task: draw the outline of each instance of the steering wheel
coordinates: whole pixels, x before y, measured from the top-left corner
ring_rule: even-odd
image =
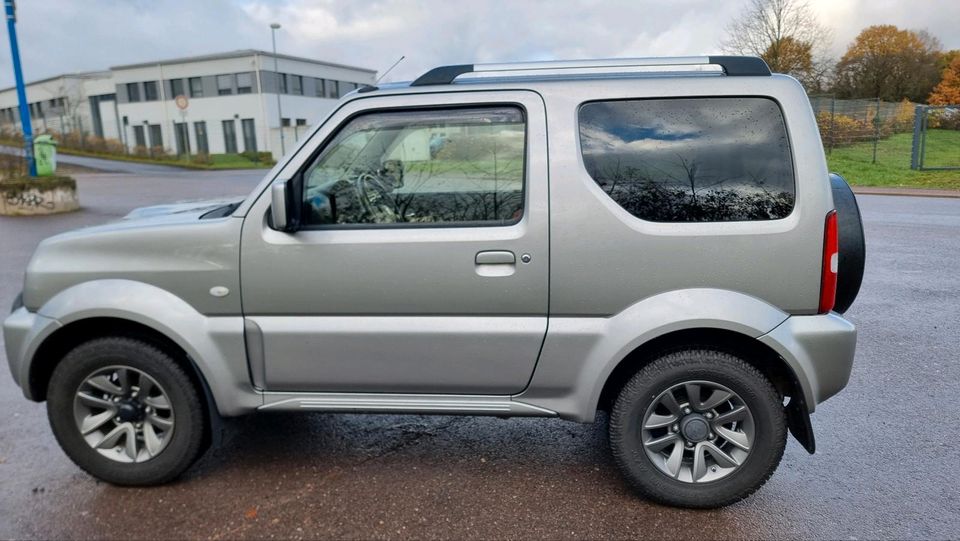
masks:
[[[354,183],[354,188],[359,202],[365,214],[375,223],[396,223],[396,213],[391,201],[390,190],[378,176],[368,172],[359,174]]]

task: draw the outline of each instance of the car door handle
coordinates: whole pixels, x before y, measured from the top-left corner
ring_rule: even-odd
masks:
[[[514,264],[516,263],[516,257],[514,253],[510,251],[503,251],[494,250],[490,251],[483,251],[476,253],[475,262],[478,265]]]

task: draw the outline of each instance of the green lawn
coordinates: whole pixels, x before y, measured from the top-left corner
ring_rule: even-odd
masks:
[[[877,149],[877,164],[871,163],[873,152],[873,142],[860,143],[835,149],[826,156],[830,171],[840,173],[851,185],[900,187],[960,190],[960,169],[949,171],[915,171],[910,169],[912,142],[912,133],[900,133],[878,142]],[[925,166],[960,166],[960,131],[932,129],[928,131],[926,145],[927,151],[924,162]]]
[[[129,155],[106,154],[102,153],[82,151],[74,149],[58,149],[58,152],[65,154],[132,162],[156,164],[203,170],[216,169],[246,169],[269,168],[275,164],[271,161],[262,161],[255,162],[240,154],[209,154],[210,163],[199,163],[185,158],[154,158]]]

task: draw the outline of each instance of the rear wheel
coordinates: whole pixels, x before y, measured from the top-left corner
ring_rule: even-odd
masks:
[[[628,481],[641,495],[668,505],[699,508],[713,508],[731,504],[750,495],[766,482],[779,463],[784,449],[787,429],[781,399],[771,384],[761,373],[741,359],[725,353],[706,350],[689,350],[668,354],[643,368],[622,389],[611,412],[610,425],[611,447],[617,464]]]
[[[181,367],[166,353],[147,343],[129,338],[111,337],[97,339],[81,344],[67,354],[54,371],[48,386],[48,416],[56,438],[68,456],[80,467],[97,478],[118,485],[147,485],[163,483],[173,479],[189,467],[200,454],[205,430],[202,404],[197,390]]]

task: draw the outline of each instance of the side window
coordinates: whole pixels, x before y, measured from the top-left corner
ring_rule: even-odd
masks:
[[[420,226],[443,225],[508,225],[519,221],[523,214],[525,134],[525,122],[522,110],[516,107],[485,107],[436,110],[393,111],[364,114],[348,121],[304,172],[304,223],[315,225],[359,225],[366,224]]]
[[[644,99],[586,103],[579,112],[580,143],[586,169],[595,182],[619,205],[638,218],[658,222],[713,222],[781,219],[790,214],[794,206],[795,184],[791,151],[781,110],[773,100],[753,97]]]

